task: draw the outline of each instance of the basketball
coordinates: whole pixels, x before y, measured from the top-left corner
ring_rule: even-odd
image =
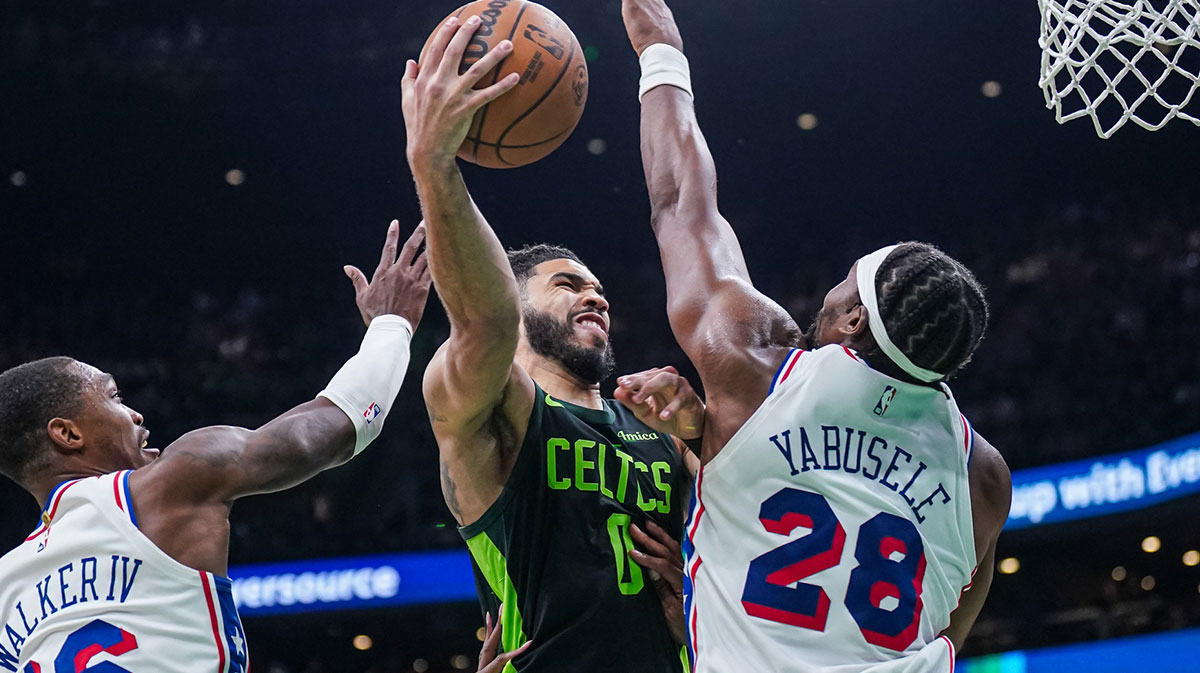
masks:
[[[566,23],[544,6],[524,0],[477,0],[461,7],[439,23],[439,27],[453,15],[463,20],[478,14],[481,23],[466,49],[459,72],[463,72],[503,40],[512,40],[513,51],[497,68],[483,77],[475,87],[481,90],[513,72],[520,74],[520,81],[513,89],[477,111],[466,139],[456,154],[462,159],[488,168],[510,168],[530,164],[545,157],[565,141],[579,121],[587,98],[588,71],[579,43]],[[432,39],[432,34],[422,49],[422,58]]]

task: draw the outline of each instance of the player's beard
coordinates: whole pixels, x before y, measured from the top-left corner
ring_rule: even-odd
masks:
[[[804,335],[805,342],[808,348],[814,350],[826,344],[818,342],[818,338],[830,313],[823,306],[814,317],[813,321],[809,328]]]
[[[610,340],[606,341],[603,348],[591,348],[583,346],[576,342],[573,315],[564,322],[548,314],[526,306],[523,310],[523,320],[526,337],[532,350],[539,355],[559,362],[571,375],[588,384],[595,384],[607,378],[615,370],[615,360]]]

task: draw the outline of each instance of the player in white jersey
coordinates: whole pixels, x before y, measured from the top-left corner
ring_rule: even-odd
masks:
[[[43,508],[39,525],[24,543],[0,558],[0,671],[27,673],[137,672],[172,673],[238,673],[248,670],[247,645],[226,576],[230,506],[238,497],[282,490],[352,458],[377,436],[402,382],[408,364],[410,338],[423,313],[431,282],[425,258],[417,252],[424,235],[420,226],[397,256],[399,227],[392,222],[378,269],[370,283],[356,267],[345,267],[355,287],[357,305],[368,328],[359,353],[347,361],[316,399],[299,405],[256,430],[213,426],[187,433],[162,451],[146,448],[149,434],[139,413],[124,404],[112,376],[65,356],[38,360],[0,373],[0,472],[30,491]]]
[[[987,307],[979,285],[967,269],[932,246],[913,242],[884,248],[861,258],[829,293],[811,331],[804,336],[783,308],[753,288],[736,236],[717,208],[715,167],[694,115],[688,66],[672,14],[662,0],[622,0],[628,35],[641,61],[642,149],[656,235],[667,281],[669,316],[674,333],[702,379],[707,405],[699,475],[685,537],[684,598],[694,670],[698,673],[770,672],[909,673],[952,670],[954,654],[978,614],[991,581],[995,542],[1007,516],[1011,487],[1008,470],[998,453],[972,430],[944,382],[968,362],[986,327]],[[670,579],[670,567],[661,559],[644,561]],[[620,385],[634,390],[644,383],[635,375]],[[654,551],[653,542],[641,535],[637,542]]]

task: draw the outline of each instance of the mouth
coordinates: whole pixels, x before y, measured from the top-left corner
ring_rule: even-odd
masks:
[[[577,316],[574,320],[575,324],[581,326],[586,330],[595,334],[605,340],[608,338],[607,330],[604,320],[598,313],[588,312]]]
[[[160,453],[160,449],[155,448],[155,449],[148,448],[148,439],[151,433],[147,430],[143,429],[143,433],[139,447],[142,451],[155,457],[157,457]]]

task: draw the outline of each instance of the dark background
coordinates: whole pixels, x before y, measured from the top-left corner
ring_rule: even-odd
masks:
[[[420,217],[405,160],[398,82],[403,65],[454,3],[300,0],[180,2],[1,0],[0,16],[0,369],[51,354],[67,353],[113,373],[161,446],[193,427],[219,422],[255,426],[316,393],[357,345],[362,329],[342,264],[373,265],[389,219],[414,225]],[[1153,134],[1130,125],[1102,142],[1086,120],[1058,126],[1038,87],[1038,14],[1035,2],[679,0],[674,3],[692,68],[698,112],[719,167],[722,209],[739,233],[755,283],[807,325],[824,295],[859,255],[899,239],[931,240],[970,266],[988,287],[993,325],[974,362],[954,386],[963,409],[1015,469],[1135,448],[1200,429],[1200,129],[1180,120]],[[505,244],[550,241],[576,249],[610,293],[619,372],[686,362],[666,328],[663,288],[638,154],[637,65],[620,21],[618,1],[553,3],[590,53],[590,100],[579,127],[560,149],[539,164],[505,172],[463,167],[468,185]],[[1021,557],[1021,572],[999,578],[965,654],[1200,624],[1200,573],[1179,563],[1181,551],[1199,546],[1195,498],[1149,511],[1003,536],[1001,554]],[[419,374],[448,327],[433,303],[414,344],[413,369],[383,438],[355,462],[288,493],[248,500],[235,509],[232,563],[462,545],[438,490],[436,454],[419,397]],[[418,656],[447,671],[452,654],[475,652],[478,609],[461,605],[248,622],[255,669],[270,671],[408,671]],[[7,481],[0,485],[0,539],[15,546],[37,518],[33,500]],[[1150,532],[1163,537],[1163,551],[1150,557],[1137,548]],[[376,649],[358,654],[348,644],[355,633],[371,633]],[[795,121],[802,112],[818,115],[818,127],[804,132]],[[989,79],[1003,88],[995,99],[980,93]],[[1109,578],[1118,563],[1130,567],[1126,582]],[[1137,584],[1149,572],[1159,578],[1153,591]],[[233,168],[244,172],[243,185],[225,182]]]

